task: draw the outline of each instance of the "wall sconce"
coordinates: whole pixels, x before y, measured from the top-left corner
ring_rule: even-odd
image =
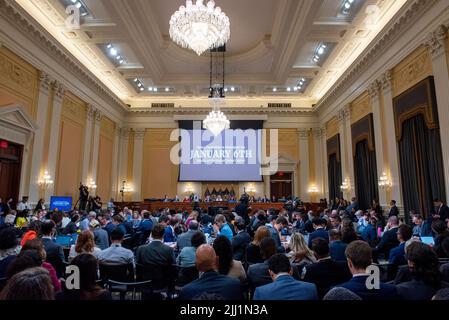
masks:
[[[340,187],[341,191],[346,192],[350,190],[351,189],[351,185],[350,184],[349,179],[346,178],[343,182],[341,186]]]
[[[97,186],[94,180],[92,179],[93,178],[89,179],[89,181],[87,185],[89,188],[90,189],[96,189],[97,187]]]
[[[383,172],[383,173],[379,178],[379,183],[378,181],[379,188],[383,190],[387,190],[391,188],[392,186],[392,182],[390,178],[389,178],[385,172]]]
[[[313,194],[317,194],[319,191],[316,185],[310,185],[308,189],[308,193]]]
[[[121,194],[122,202],[124,202],[124,194],[126,193],[130,193],[134,191],[132,185],[128,184],[126,181],[122,181],[122,185],[120,191],[119,191]]]
[[[194,189],[192,185],[191,184],[187,184],[184,191],[185,191],[186,194],[190,194],[194,192]]]
[[[53,185],[54,181],[52,180],[50,175],[49,174],[47,170],[44,173],[44,174],[41,179],[40,179],[38,183],[39,183],[40,187],[44,189],[44,190],[48,188],[49,186]]]
[[[247,192],[250,194],[254,194],[256,193],[256,189],[253,184],[249,184],[247,188]]]

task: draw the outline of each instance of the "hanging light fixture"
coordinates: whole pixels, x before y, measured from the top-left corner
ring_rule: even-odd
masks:
[[[230,122],[221,110],[219,109],[225,105],[225,98],[224,94],[225,90],[225,53],[226,49],[225,46],[217,48],[210,50],[211,57],[210,62],[210,88],[209,103],[212,108],[212,110],[203,122],[203,127],[211,132],[214,136],[218,136],[223,130],[230,128]]]
[[[169,31],[171,39],[180,46],[191,49],[200,55],[208,49],[220,47],[227,43],[230,37],[230,23],[229,19],[219,6],[215,7],[215,1],[211,0],[204,6],[204,0],[197,0],[194,5],[193,0],[186,0],[186,6],[181,6],[172,16],[170,20],[170,27]]]

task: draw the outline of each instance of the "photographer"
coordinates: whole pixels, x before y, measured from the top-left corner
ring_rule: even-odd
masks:
[[[88,187],[83,185],[80,181],[79,193],[80,191],[79,202],[79,210],[86,210],[86,206],[88,201],[89,195]]]

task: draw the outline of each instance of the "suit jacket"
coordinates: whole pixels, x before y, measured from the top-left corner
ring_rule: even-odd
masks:
[[[439,289],[428,285],[421,281],[413,279],[410,281],[401,283],[396,286],[399,297],[404,300],[431,300],[432,298]]]
[[[354,277],[347,282],[336,286],[341,287],[348,289],[362,298],[362,300],[397,300],[398,296],[397,291],[395,286],[391,284],[380,283],[380,288],[371,290],[367,288],[366,283],[368,276],[360,276]]]
[[[192,236],[198,231],[192,230],[188,230],[188,231],[180,235],[177,240],[177,246],[179,250],[181,250],[185,247],[189,247],[192,246],[191,242]]]
[[[273,282],[263,286],[256,288],[254,295],[254,300],[318,300],[318,296],[317,289],[315,284],[295,280],[292,276],[288,275],[282,275]]]
[[[106,230],[99,228],[97,228],[93,230],[93,232],[95,240],[95,245],[102,250],[109,248],[109,236]]]
[[[180,300],[192,300],[202,294],[214,294],[219,296],[227,300],[241,300],[243,297],[240,290],[240,281],[236,279],[220,274],[214,271],[210,271],[203,274],[196,280],[183,287],[180,293]]]
[[[329,241],[329,232],[324,229],[317,229],[309,235],[308,244],[309,248],[313,247],[312,246],[312,240],[318,238],[322,238],[327,241]]]
[[[443,204],[440,208],[438,208],[436,212],[439,216],[440,214],[440,220],[445,221],[447,219],[449,219],[449,207],[447,205]]]
[[[177,238],[175,233],[171,226],[167,226],[165,229],[164,237],[163,238],[164,242],[176,242]]]
[[[317,286],[319,298],[322,299],[327,292],[328,292],[330,288],[338,284],[349,280],[352,276],[350,272],[346,262],[340,262],[334,261],[330,258],[326,258],[328,259],[323,259],[313,264],[306,265],[303,270],[303,281],[314,283]]]
[[[399,245],[399,241],[397,238],[397,233],[398,227],[395,227],[385,232],[376,248],[376,252],[384,254],[386,260],[387,259],[389,258],[390,251],[391,249],[396,247]]]
[[[263,263],[259,263],[249,266],[247,273],[247,277],[250,288],[254,288],[265,285],[272,282],[272,279],[268,272],[269,268],[268,265],[268,261],[264,261]],[[293,277],[299,281],[300,277],[297,266],[292,265]]]
[[[391,207],[389,211],[389,215],[388,215],[389,217],[393,216],[397,216],[399,215],[399,211],[396,205],[392,207]]]
[[[277,251],[281,253],[285,252],[285,248],[282,245],[278,231],[270,224],[266,224],[266,227],[269,229],[271,236],[275,242],[276,243]]]
[[[330,255],[333,261],[340,261],[347,262],[345,252],[347,245],[348,244],[344,242],[339,240],[337,241],[332,241],[330,244]]]
[[[136,254],[136,263],[142,264],[163,265],[171,265],[175,264],[174,250],[170,247],[161,242],[156,240],[147,245],[143,245],[138,248]]]
[[[43,242],[44,248],[46,252],[46,261],[52,265],[57,273],[58,277],[62,277],[64,273],[64,268],[63,261],[65,261],[65,258],[63,248],[61,245],[52,240],[47,238],[42,238]]]
[[[397,266],[406,264],[405,255],[405,242],[404,242],[399,245],[399,246],[392,249],[391,249],[389,257],[389,263],[392,264],[397,265]]]
[[[249,244],[251,241],[250,235],[246,231],[242,231],[237,234],[237,235],[233,237],[231,242],[232,244],[234,254],[233,258],[236,260],[241,261],[243,260],[245,256],[246,248]]]

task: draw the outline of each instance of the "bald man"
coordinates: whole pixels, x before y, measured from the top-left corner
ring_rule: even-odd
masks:
[[[196,254],[196,266],[200,274],[199,279],[198,279],[183,287],[180,293],[180,300],[194,300],[199,299],[199,296],[212,296],[217,299],[232,300],[242,300],[242,294],[240,290],[240,281],[236,279],[217,273],[218,258],[212,246],[205,244],[198,247]]]

